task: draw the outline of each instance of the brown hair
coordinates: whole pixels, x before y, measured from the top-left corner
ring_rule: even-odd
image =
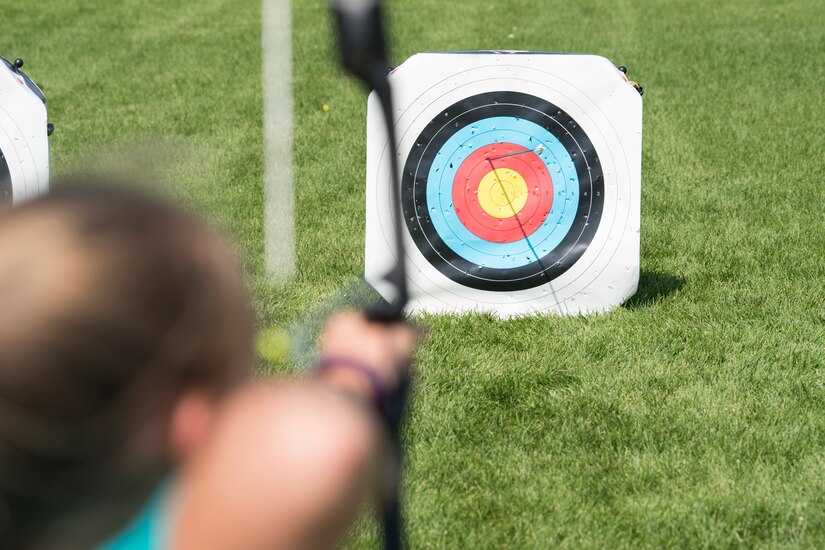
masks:
[[[121,188],[73,185],[5,213],[0,221],[0,545],[17,547],[79,508],[111,499],[138,501],[160,478],[168,467],[160,443],[164,434],[145,433],[151,419],[164,418],[181,392],[197,386],[218,396],[248,375],[252,365],[252,317],[242,282],[228,248],[212,232],[186,214],[147,193]]]

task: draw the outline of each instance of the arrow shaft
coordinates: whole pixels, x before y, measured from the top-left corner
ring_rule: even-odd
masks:
[[[497,156],[486,159],[486,160],[491,161],[502,159],[525,154],[530,153],[534,153],[543,151],[543,146],[538,146],[537,148],[524,150]]]

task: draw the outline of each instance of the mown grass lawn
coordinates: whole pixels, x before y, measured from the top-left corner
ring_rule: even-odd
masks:
[[[507,49],[594,52],[625,66],[646,87],[642,214],[642,275],[638,295],[614,313],[586,318],[535,318],[499,322],[485,316],[424,318],[429,337],[417,355],[418,384],[406,434],[409,455],[405,498],[413,548],[825,547],[825,78],[825,12],[820,0],[649,1],[395,0],[390,4],[396,61],[422,50]],[[27,70],[44,87],[57,131],[51,141],[55,175],[93,164],[123,164],[173,181],[177,194],[234,237],[243,255],[262,325],[288,326],[361,273],[363,260],[365,100],[360,90],[335,70],[325,3],[321,0],[295,0],[294,31],[298,275],[285,290],[274,289],[263,274],[260,4],[253,0],[40,1],[30,4],[0,0],[0,55],[25,57]],[[362,525],[351,545],[369,548],[375,534]]]

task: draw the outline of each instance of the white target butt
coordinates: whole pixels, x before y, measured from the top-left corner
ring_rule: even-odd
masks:
[[[640,95],[620,71],[602,56],[515,52],[422,53],[409,59],[391,74],[395,104],[409,285],[411,312],[452,312],[485,311],[504,317],[547,312],[573,314],[606,311],[621,304],[636,291],[639,275],[642,104]],[[366,279],[385,296],[391,290],[382,286],[381,277],[396,260],[390,211],[388,140],[377,99],[371,96],[368,109]]]
[[[47,114],[45,97],[40,90],[19,67],[0,56],[0,204],[15,204],[47,192],[49,183],[49,155]]]

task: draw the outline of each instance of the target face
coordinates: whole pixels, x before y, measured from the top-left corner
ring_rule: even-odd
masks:
[[[492,291],[528,289],[550,282],[571,267],[588,247],[597,229],[603,205],[603,180],[598,155],[585,132],[570,115],[546,100],[518,92],[490,92],[469,97],[449,106],[427,125],[407,159],[402,185],[402,203],[407,224],[416,246],[437,270],[463,286]]]
[[[524,52],[471,52],[452,54],[420,54],[405,62],[391,77],[396,102],[402,214],[407,234],[406,258],[412,310],[434,312],[489,311],[503,317],[540,312],[575,313],[607,310],[634,293],[638,278],[640,165],[641,161],[641,101],[636,91],[609,61],[596,56],[535,54]],[[390,295],[381,278],[398,258],[392,246],[393,224],[390,214],[388,146],[378,103],[372,97],[368,114],[366,277],[381,294]]]

